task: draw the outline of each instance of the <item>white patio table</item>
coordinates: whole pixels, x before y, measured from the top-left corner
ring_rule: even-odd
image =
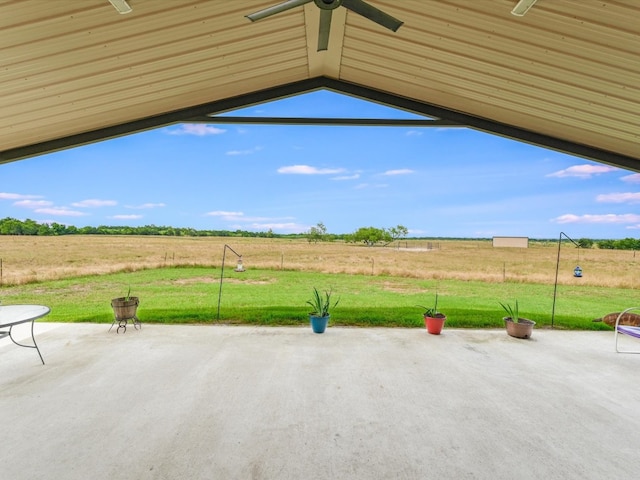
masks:
[[[19,346],[36,349],[43,365],[45,363],[35,340],[34,331],[34,324],[35,320],[44,316],[50,312],[50,308],[42,305],[0,305],[0,339],[9,336],[13,343]],[[15,325],[31,322],[31,334],[33,345],[27,345],[17,342],[12,335],[12,330]]]

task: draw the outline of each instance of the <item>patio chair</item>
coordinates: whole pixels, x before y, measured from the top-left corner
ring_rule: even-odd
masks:
[[[616,352],[621,353],[633,353],[640,354],[640,350],[623,350],[618,347],[618,335],[621,334],[626,335],[640,339],[640,327],[636,326],[622,325],[619,324],[621,319],[625,313],[629,312],[635,309],[640,309],[640,307],[632,307],[625,310],[618,315],[614,328],[615,346]]]

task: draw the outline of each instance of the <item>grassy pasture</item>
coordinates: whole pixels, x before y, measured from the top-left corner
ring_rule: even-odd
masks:
[[[448,327],[498,327],[503,313],[497,301],[511,302],[517,297],[523,313],[543,326],[550,324],[558,243],[531,243],[529,249],[493,248],[490,241],[412,240],[384,248],[338,243],[310,244],[306,241],[281,239],[99,236],[66,236],[62,237],[0,237],[0,258],[2,262],[2,285],[0,299],[5,303],[42,303],[52,306],[51,321],[81,321],[112,322],[109,299],[125,294],[130,284],[133,294],[141,297],[140,316],[143,322],[210,322],[216,320],[221,261],[225,242],[242,255],[247,271],[241,274],[233,273],[236,257],[227,249],[220,320],[226,323],[292,324],[304,322],[312,287],[331,288],[342,298],[334,317],[335,324],[352,325],[420,326],[422,322],[417,304],[430,304],[436,289],[440,297],[440,307],[448,316]],[[637,261],[633,251],[579,250],[568,244],[562,245],[555,325],[567,328],[602,328],[591,322],[593,318],[640,303],[638,292]],[[573,269],[578,263],[584,269],[584,278],[573,278]]]

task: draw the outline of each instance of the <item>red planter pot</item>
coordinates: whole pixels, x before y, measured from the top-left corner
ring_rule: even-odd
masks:
[[[443,327],[446,320],[446,316],[442,315],[437,317],[432,317],[424,316],[425,324],[427,330],[429,334],[439,335],[441,332]]]

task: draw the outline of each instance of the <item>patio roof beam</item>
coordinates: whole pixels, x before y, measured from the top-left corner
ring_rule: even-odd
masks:
[[[466,126],[450,120],[428,119],[401,119],[335,118],[279,117],[214,116],[200,116],[184,120],[183,123],[230,124],[250,124],[283,125],[326,126],[382,126],[387,127],[391,126],[406,127],[464,127]]]

